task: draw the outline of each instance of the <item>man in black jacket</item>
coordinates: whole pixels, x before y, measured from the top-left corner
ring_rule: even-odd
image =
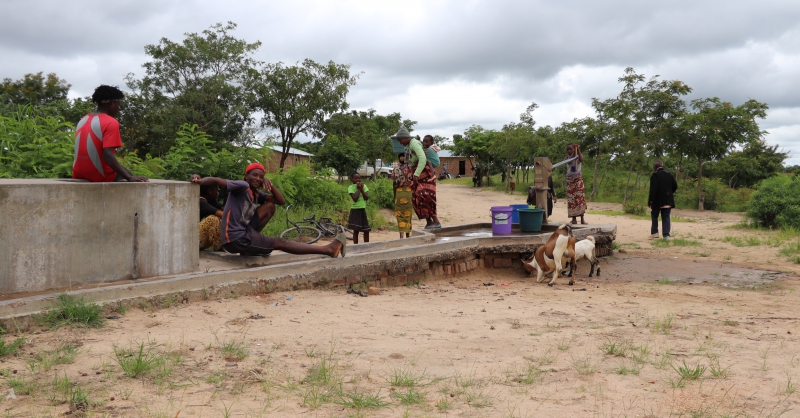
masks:
[[[651,238],[659,238],[658,229],[658,218],[660,213],[662,220],[662,231],[664,239],[670,239],[670,230],[671,226],[670,217],[671,208],[675,207],[674,198],[674,194],[677,189],[677,183],[672,174],[663,168],[663,163],[660,159],[656,159],[653,166],[655,172],[651,175],[648,205],[651,210],[651,217],[652,221],[651,232]]]

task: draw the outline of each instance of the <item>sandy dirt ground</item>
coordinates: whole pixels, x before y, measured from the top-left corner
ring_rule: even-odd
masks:
[[[592,204],[586,220],[591,223],[617,223],[621,252],[600,262],[601,276],[588,279],[588,265],[581,263],[575,286],[537,284],[520,270],[488,269],[408,287],[384,289],[379,296],[364,297],[326,290],[289,292],[157,307],[132,308],[100,329],[64,328],[4,336],[7,342],[24,337],[19,353],[0,358],[0,377],[6,385],[0,397],[5,416],[89,416],[178,417],[344,416],[631,417],[800,417],[797,383],[800,379],[800,353],[797,348],[800,319],[797,266],[777,256],[778,247],[790,237],[736,228],[742,215],[676,210],[683,222],[674,223],[674,239],[667,248],[649,240],[649,220],[609,215],[620,205]],[[524,197],[444,184],[439,186],[440,218],[447,225],[489,220],[489,206],[524,202]],[[566,207],[559,201],[554,219],[565,221]],[[376,232],[373,239],[395,239],[396,232]],[[133,378],[122,368],[146,370]]]

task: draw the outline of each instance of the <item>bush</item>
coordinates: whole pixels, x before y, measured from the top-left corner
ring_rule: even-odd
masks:
[[[747,210],[749,200],[754,190],[746,188],[732,189],[719,179],[713,178],[703,178],[702,186],[704,197],[704,210],[714,210],[722,212],[741,212]],[[697,184],[696,179],[689,178],[680,182],[678,190],[675,195],[675,200],[677,208],[684,208],[697,209],[699,200],[697,192]]]
[[[338,210],[349,208],[347,190],[346,186],[340,185],[327,179],[311,176],[309,167],[305,165],[298,165],[281,172],[268,175],[278,189],[282,192],[288,203],[298,206],[318,210]]]
[[[770,228],[779,228],[783,229],[800,228],[800,178],[780,175],[763,181],[759,187],[750,198],[747,210],[747,216],[755,226]]]
[[[369,197],[368,206],[373,206],[377,209],[381,209],[385,208],[392,209],[394,208],[394,199],[393,184],[391,180],[383,178],[366,183],[369,190]]]
[[[645,205],[634,203],[629,202],[624,204],[623,208],[624,212],[628,214],[632,214],[640,216],[646,216],[647,212],[644,206]]]

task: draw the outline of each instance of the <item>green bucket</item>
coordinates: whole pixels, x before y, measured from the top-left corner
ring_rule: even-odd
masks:
[[[523,232],[537,232],[541,231],[544,211],[544,209],[530,209],[521,208],[517,209],[519,214],[520,224],[520,230]]]

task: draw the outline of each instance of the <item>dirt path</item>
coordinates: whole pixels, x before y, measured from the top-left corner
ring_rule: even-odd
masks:
[[[589,214],[587,221],[619,224],[618,239],[627,251],[601,261],[601,276],[589,279],[583,264],[575,286],[537,284],[519,270],[484,270],[415,287],[392,288],[367,298],[330,291],[311,290],[153,307],[134,308],[100,329],[63,328],[4,337],[7,343],[18,337],[26,339],[18,354],[0,357],[0,380],[5,383],[3,408],[8,416],[59,416],[70,411],[74,415],[150,417],[373,416],[655,417],[800,416],[798,335],[800,295],[796,276],[773,270],[794,271],[792,265],[779,263],[771,246],[738,247],[715,238],[749,236],[747,231],[728,228],[740,221],[738,215],[682,211],[677,215],[696,221],[676,223],[676,234],[701,246],[658,248],[648,242],[649,221],[617,216]],[[490,206],[521,201],[498,193],[440,185],[442,222],[450,224],[487,220]],[[773,264],[749,268],[760,254],[772,257]],[[125,374],[120,363],[143,372],[134,378]],[[565,207],[559,202],[555,218],[564,220]],[[614,205],[590,204],[593,210],[616,209]],[[770,234],[754,235],[760,240],[778,239]]]

